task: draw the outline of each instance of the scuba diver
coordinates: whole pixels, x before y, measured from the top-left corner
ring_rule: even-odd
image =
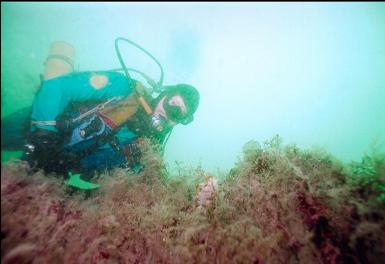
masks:
[[[137,145],[141,137],[146,137],[155,145],[159,146],[159,151],[163,154],[165,144],[174,126],[178,124],[188,125],[192,120],[199,103],[199,92],[193,86],[186,84],[180,84],[169,86],[163,86],[161,82],[156,83],[143,74],[158,95],[153,97],[147,88],[139,81],[134,79],[128,74],[129,70],[140,72],[126,67],[120,55],[118,47],[118,41],[132,42],[119,37],[115,42],[118,57],[123,67],[124,74],[116,70],[100,71],[74,72],[69,44],[61,42],[51,47],[51,52],[47,59],[44,77],[41,87],[34,100],[31,111],[29,131],[25,141],[23,159],[27,161],[32,168],[64,175],[69,185],[78,186],[80,181],[86,189],[98,188],[98,185],[86,182],[79,178],[90,179],[94,173],[119,167],[128,168],[135,172],[141,171],[142,167],[140,160],[141,154]],[[75,180],[73,172],[78,173]],[[1,126],[8,126],[6,122]]]

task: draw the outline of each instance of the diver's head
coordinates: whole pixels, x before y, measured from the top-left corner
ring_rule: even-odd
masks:
[[[174,125],[180,123],[185,125],[191,123],[193,119],[193,115],[197,109],[199,102],[200,97],[197,89],[190,85],[184,84],[179,84],[171,86],[165,86],[164,88],[165,90],[159,95],[157,99],[158,103],[155,109],[155,115],[161,116],[167,120],[170,125]]]

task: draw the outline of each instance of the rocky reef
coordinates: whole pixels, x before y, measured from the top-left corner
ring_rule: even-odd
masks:
[[[383,154],[373,153],[364,156],[362,162],[343,164],[324,151],[316,150],[303,150],[294,145],[284,145],[278,136],[261,145],[253,140],[244,145],[242,156],[227,175],[212,175],[199,168],[181,167],[177,175],[169,175],[160,157],[150,151],[143,158],[144,170],[137,174],[121,169],[101,175],[98,180],[102,187],[96,191],[86,192],[72,189],[54,175],[46,175],[41,172],[29,173],[25,164],[18,161],[1,166],[1,258],[4,263],[381,263],[385,258],[385,158]]]

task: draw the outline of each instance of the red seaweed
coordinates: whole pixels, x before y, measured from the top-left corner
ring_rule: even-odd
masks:
[[[124,170],[118,170],[100,176],[99,182],[102,188],[89,195],[69,190],[55,175],[44,175],[39,172],[30,176],[22,163],[2,165],[1,186],[1,263],[216,263],[378,263],[385,259],[385,208],[375,199],[362,200],[362,187],[356,188],[348,183],[348,176],[339,165],[317,152],[303,152],[297,148],[289,147],[285,148],[272,144],[262,149],[249,150],[230,172],[228,176],[220,180],[209,203],[200,207],[196,198],[207,174],[202,168],[190,168],[180,169],[178,177],[163,177],[164,169],[160,158],[144,156],[144,162],[150,162],[140,174],[133,175]]]

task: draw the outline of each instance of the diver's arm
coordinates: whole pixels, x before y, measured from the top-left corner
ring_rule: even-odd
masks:
[[[100,101],[104,101],[116,97],[125,98],[132,94],[134,85],[136,87],[136,81],[132,79],[127,79],[124,75],[114,72],[93,73],[91,72],[82,72],[80,73],[75,73],[44,81],[41,88],[35,98],[33,105],[31,118],[37,128],[42,128],[56,132],[55,122],[59,115],[63,114],[64,111],[71,102]]]

